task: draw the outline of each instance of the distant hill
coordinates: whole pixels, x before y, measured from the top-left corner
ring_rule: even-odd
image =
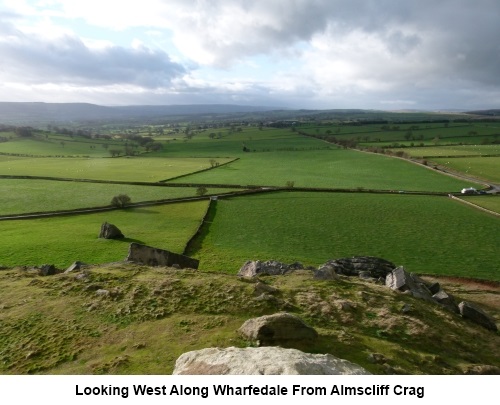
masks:
[[[500,116],[500,109],[490,109],[486,110],[482,110],[472,111],[468,111],[467,114],[478,115],[488,116],[492,116],[497,117],[495,116]]]
[[[207,105],[161,105],[155,106],[151,105],[131,106],[103,106],[85,103],[52,103],[30,102],[0,102],[0,123],[14,125],[45,125],[51,123],[55,124],[97,121],[140,121],[146,119],[159,119],[163,117],[177,117],[197,115],[248,113],[276,110],[277,108],[258,106],[228,105],[219,104]]]

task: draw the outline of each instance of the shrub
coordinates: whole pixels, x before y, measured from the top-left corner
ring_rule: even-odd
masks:
[[[120,194],[118,195],[113,197],[111,201],[111,205],[116,206],[114,207],[122,208],[129,204],[131,202],[131,198],[128,195],[124,194]]]
[[[198,196],[202,196],[206,194],[208,192],[207,188],[203,186],[199,186],[196,191],[196,193]]]

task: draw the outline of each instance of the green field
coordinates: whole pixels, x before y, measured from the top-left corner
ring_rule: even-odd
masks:
[[[4,266],[37,265],[48,263],[64,268],[76,261],[82,261],[91,264],[125,260],[130,242],[141,243],[181,253],[190,237],[194,234],[207,208],[208,201],[204,201],[111,211],[103,213],[79,215],[41,219],[1,221],[0,256],[0,264]],[[118,226],[127,239],[121,240],[107,240],[97,238],[102,222],[108,222]]]
[[[305,151],[313,149],[318,150],[331,148],[335,149],[336,146],[314,138],[300,135],[292,132],[288,129],[281,129],[267,128],[260,130],[251,127],[243,129],[241,132],[231,132],[226,129],[218,129],[210,130],[197,134],[190,140],[179,137],[175,138],[169,137],[158,138],[166,142],[165,146],[161,151],[153,153],[152,156],[178,157],[220,157],[235,156],[244,157],[250,154],[243,151],[244,145],[250,152],[277,151],[290,151],[294,150]],[[221,138],[210,139],[209,133],[220,134]]]
[[[210,171],[188,176],[172,182],[183,182],[222,184],[285,186],[287,181],[294,181],[296,187],[355,188],[361,187],[365,188],[391,190],[432,191],[453,192],[465,187],[467,182],[455,179],[401,160],[375,154],[370,154],[349,150],[336,149],[330,150],[254,153],[248,153],[238,161]]]
[[[462,199],[470,202],[479,206],[498,213],[500,214],[500,196],[489,195],[487,196],[465,196],[461,197]]]
[[[474,177],[497,183],[500,183],[500,157],[466,157],[462,158],[452,158],[448,159],[444,158],[433,158],[432,161],[456,171],[461,172]]]
[[[316,266],[331,258],[356,255],[381,256],[417,272],[498,279],[494,255],[499,246],[493,235],[498,234],[498,219],[443,197],[400,195],[401,191],[457,192],[465,187],[483,188],[480,184],[457,179],[401,159],[343,148],[314,137],[328,132],[335,136],[361,139],[376,136],[388,142],[403,137],[411,125],[401,124],[399,130],[381,130],[380,125],[321,125],[307,124],[296,128],[260,128],[245,125],[193,131],[189,137],[179,133],[157,137],[164,145],[163,150],[134,157],[111,158],[99,142],[89,139],[71,138],[53,134],[44,139],[11,139],[0,146],[14,148],[35,154],[55,156],[62,150],[76,154],[91,150],[95,157],[28,157],[0,155],[0,175],[33,176],[151,183],[169,179],[170,187],[162,187],[39,180],[0,179],[0,215],[73,209],[109,205],[113,195],[126,194],[135,202],[194,196],[197,187],[175,187],[179,183],[235,185],[285,186],[291,182],[296,187],[340,188],[361,191],[372,189],[398,192],[390,195],[373,194],[279,193],[219,200],[209,231],[196,255],[202,260],[202,269],[234,272],[248,259],[276,259],[290,262],[297,260]],[[180,252],[198,224],[206,207],[205,202],[159,206],[103,213],[32,220],[2,222],[0,265],[55,263],[63,267],[76,260],[96,263],[122,259],[126,254],[127,242],[97,240],[100,224],[105,221],[116,223],[129,239]],[[494,137],[498,128],[491,126],[429,124],[413,130],[414,135],[423,134],[426,142],[438,133],[459,139],[478,140],[485,136]],[[468,157],[431,160],[476,177],[499,181],[498,158]],[[499,145],[481,145],[401,149],[407,151],[452,155],[473,154],[480,155],[497,153]],[[209,188],[208,193],[219,194],[232,190]],[[196,173],[213,166],[215,161],[222,166]],[[114,146],[124,141],[110,140]],[[299,135],[302,130],[313,136]],[[473,129],[478,136],[469,135]]]
[[[124,143],[116,141],[106,141],[108,142],[89,140],[74,140],[68,137],[56,137],[52,136],[49,138],[15,138],[6,142],[0,142],[0,153],[5,154],[15,154],[39,156],[80,156],[107,157],[111,156],[108,149],[124,149]],[[103,145],[107,145],[107,150]]]
[[[132,203],[165,199],[196,196],[197,187],[171,187],[141,186],[63,181],[32,180],[0,179],[0,215],[53,211],[105,206],[109,205],[113,197],[120,194],[125,194],[130,197]],[[207,188],[207,194],[220,194],[230,192],[234,189]]]
[[[460,156],[464,156],[468,155],[473,156],[496,155],[500,155],[500,145],[455,145],[453,146],[443,146],[423,147],[425,148],[418,147],[398,149],[391,149],[394,151],[401,151],[406,153],[413,157],[421,157]]]
[[[156,182],[211,167],[209,159],[205,158],[162,158],[140,157],[100,158],[36,158],[0,156],[0,175],[43,176],[65,178],[124,181]],[[217,159],[222,164],[232,159]]]
[[[371,255],[385,258],[414,272],[500,280],[498,269],[498,253],[500,246],[498,235],[500,219],[473,209],[445,197],[390,195],[283,192],[243,198],[224,199],[217,202],[213,218],[195,256],[200,259],[203,269],[237,272],[240,266],[247,260],[267,260],[274,259],[286,262],[300,261],[307,265],[318,265],[330,259],[360,255]]]

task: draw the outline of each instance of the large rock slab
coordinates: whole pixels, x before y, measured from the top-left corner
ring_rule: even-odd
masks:
[[[498,329],[496,325],[495,320],[482,310],[482,309],[471,303],[466,301],[462,301],[458,306],[462,317],[468,319],[477,324],[483,326],[483,327],[492,331],[497,331]]]
[[[261,275],[282,275],[291,271],[303,269],[302,264],[298,263],[294,263],[289,265],[278,261],[273,260],[262,262],[258,260],[256,261],[247,261],[240,269],[238,273],[238,277],[255,277]]]
[[[388,273],[386,279],[386,286],[394,290],[398,290],[402,292],[409,292],[416,298],[423,299],[427,301],[434,302],[432,294],[424,281],[419,278],[416,274],[408,272],[401,266]]]
[[[199,261],[195,259],[168,251],[136,243],[131,243],[129,247],[128,255],[126,259],[128,261],[143,264],[150,266],[164,266],[197,269],[199,265]]]
[[[317,332],[298,317],[292,314],[285,312],[281,312],[276,314],[264,316],[247,320],[238,330],[239,334],[246,339],[256,342],[260,346],[272,346],[274,345],[291,346],[296,343],[307,343],[315,340],[318,336]]]
[[[99,238],[110,239],[120,239],[124,238],[124,237],[123,233],[119,230],[119,228],[112,224],[105,222],[101,225],[100,233],[99,234]]]
[[[370,256],[356,256],[358,257],[345,258],[329,260],[318,268],[318,269],[315,273],[315,278],[324,279],[327,274],[331,274],[333,272],[340,275],[351,276],[360,276],[360,272],[365,277],[369,276],[376,279],[381,278],[385,278],[387,274],[396,268],[395,264],[387,260],[381,258]]]
[[[328,354],[308,354],[295,349],[287,349],[279,347],[240,348],[230,347],[228,348],[210,348],[184,353],[177,359],[173,375],[180,375],[369,375],[370,373],[363,368],[346,360],[340,359]]]

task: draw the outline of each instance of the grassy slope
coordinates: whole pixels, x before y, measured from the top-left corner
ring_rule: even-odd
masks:
[[[2,234],[0,241],[0,264],[9,266],[24,265],[40,265],[46,263],[52,263],[61,268],[65,268],[77,260],[89,263],[101,263],[122,260],[127,256],[129,243],[136,242],[170,250],[177,253],[182,253],[186,243],[198,227],[207,207],[208,201],[201,201],[187,203],[112,211],[103,213],[29,220],[5,221],[1,222]],[[119,227],[127,239],[121,240],[107,240],[98,238],[101,224],[106,221]]]
[[[386,258],[398,264],[404,264],[409,270],[421,273],[454,275],[496,280],[500,280],[497,263],[500,240],[491,236],[498,234],[499,218],[477,211],[444,197],[395,195],[303,193],[277,193],[218,201],[213,218],[195,256],[201,260],[205,269],[237,271],[240,264],[247,260],[261,259],[265,260],[274,259],[287,262],[302,261],[306,264],[318,265],[330,259],[360,255],[372,255]]]
[[[163,199],[196,196],[196,187],[160,187],[89,183],[35,180],[0,179],[0,215],[74,209],[109,205],[113,196],[120,194],[126,194],[130,196],[133,203],[137,202]],[[231,191],[231,189],[220,189],[208,188],[208,194],[218,194]]]
[[[280,292],[275,300],[255,300],[254,284],[241,282],[233,275],[217,274],[118,264],[42,278],[27,270],[0,271],[0,288],[3,292],[0,303],[0,374],[171,374],[176,358],[183,352],[209,347],[248,346],[235,332],[249,318],[277,312],[285,309],[299,316],[319,332],[319,339],[313,344],[296,348],[313,353],[329,353],[359,364],[376,374],[461,374],[469,367],[479,364],[500,366],[499,335],[486,330],[436,306],[358,279],[323,282],[313,280],[311,272],[300,272],[285,276],[264,278],[263,282],[278,288]],[[498,304],[494,304],[496,288],[451,286],[440,280],[448,291],[460,299],[473,299],[498,320]],[[385,359],[375,364],[368,360],[369,353],[379,353]],[[340,310],[340,301],[350,301],[353,309]],[[412,311],[403,315],[400,310],[404,304],[411,304]],[[96,288],[109,290],[110,296],[98,296]]]

